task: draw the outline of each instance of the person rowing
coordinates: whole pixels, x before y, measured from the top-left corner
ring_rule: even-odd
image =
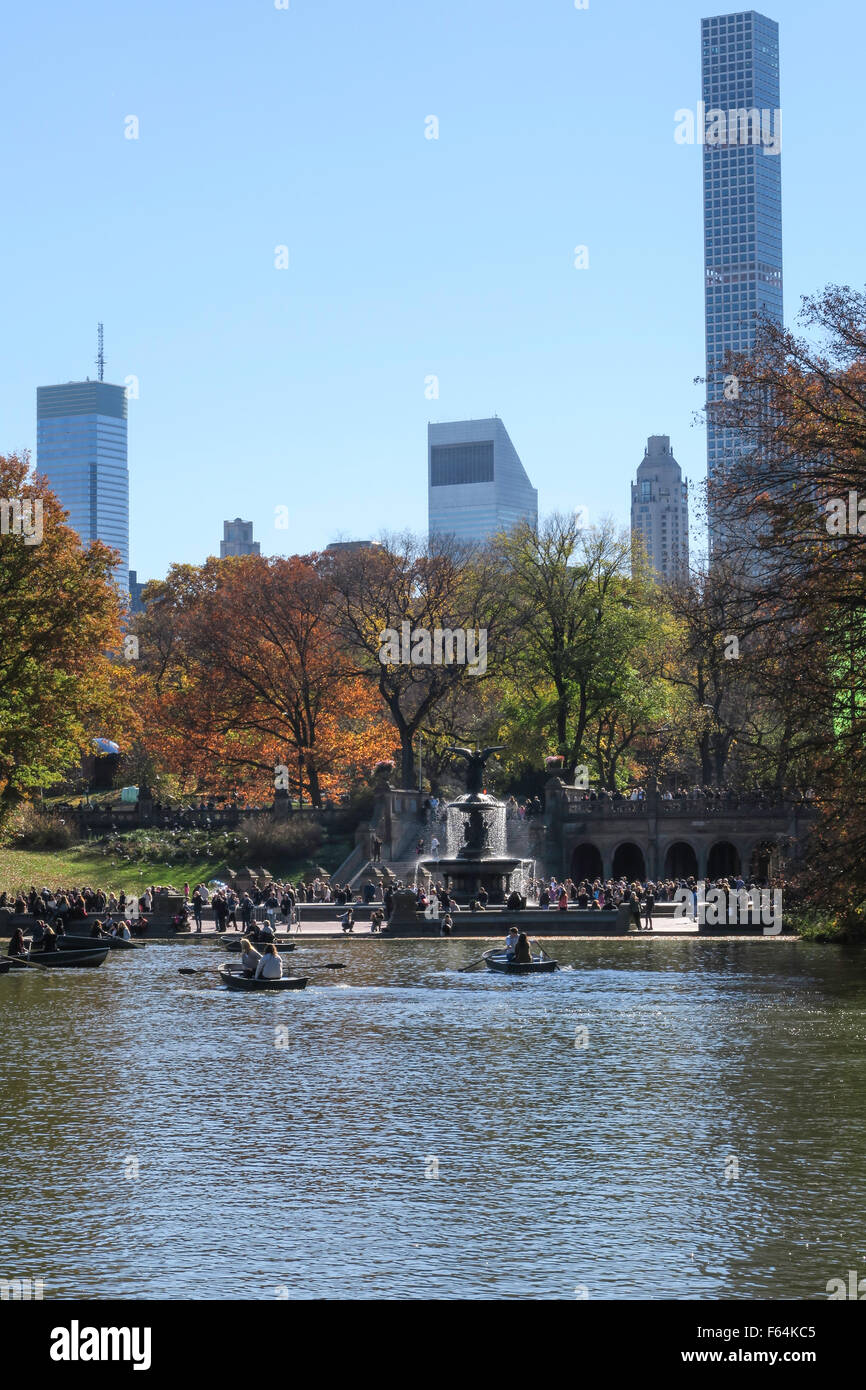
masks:
[[[522,934],[518,932],[517,926],[512,925],[509,929],[505,942],[505,954],[508,959],[513,959],[519,941]]]
[[[264,953],[261,957],[255,972],[255,979],[275,980],[282,978],[282,961],[274,943],[266,945]]]
[[[12,932],[7,952],[7,956],[24,956],[27,952],[23,931],[21,927],[15,927]]]

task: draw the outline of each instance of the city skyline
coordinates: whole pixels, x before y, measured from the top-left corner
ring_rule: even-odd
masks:
[[[516,4],[443,5],[438,25],[377,8],[361,26],[349,5],[336,3],[327,35],[328,77],[307,55],[326,51],[322,18],[311,11],[255,15],[236,34],[229,6],[193,6],[174,25],[159,73],[141,50],[133,17],[94,7],[83,18],[82,71],[68,74],[63,55],[74,29],[67,15],[45,36],[27,14],[11,16],[9,98],[14,187],[22,204],[41,206],[49,186],[58,214],[34,230],[26,217],[4,227],[8,260],[18,267],[6,306],[17,333],[0,385],[4,448],[36,447],[31,395],[36,383],[86,375],[94,321],[105,318],[112,381],[136,376],[140,397],[131,399],[132,564],[143,576],[160,576],[172,560],[203,561],[227,513],[251,518],[265,554],[322,549],[336,532],[373,536],[399,522],[422,534],[427,520],[419,460],[426,421],[500,414],[530,460],[543,512],[585,507],[591,524],[607,511],[625,529],[635,450],[652,433],[670,432],[692,484],[706,474],[706,438],[690,421],[703,404],[703,347],[700,147],[676,144],[674,112],[700,101],[699,25],[710,7],[680,1],[658,16],[638,6],[532,15]],[[862,278],[858,187],[838,206],[856,126],[857,53],[866,34],[864,14],[842,4],[828,8],[818,26],[804,6],[780,12],[785,83],[785,270],[789,318],[802,294]],[[51,77],[38,116],[13,57],[34,43]],[[82,145],[100,161],[106,181],[83,189],[72,175]],[[384,82],[359,94],[357,75],[372,54],[383,54]],[[208,62],[191,71],[182,59],[204,16]],[[259,99],[246,106],[237,91],[254,71]],[[818,108],[843,138],[826,140],[813,116]],[[275,268],[275,247],[288,246],[288,269]],[[496,66],[479,62],[496,34]],[[588,246],[588,268],[573,265],[579,244]],[[438,139],[427,138],[429,113],[439,116]],[[288,528],[273,524],[279,506],[288,509]],[[345,205],[359,210],[346,230]],[[103,57],[87,56],[98,36]]]

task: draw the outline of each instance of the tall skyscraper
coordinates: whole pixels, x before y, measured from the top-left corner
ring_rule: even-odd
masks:
[[[702,99],[706,120],[703,153],[706,351],[707,402],[736,398],[737,382],[726,382],[722,362],[726,351],[745,353],[753,347],[757,314],[782,320],[781,133],[778,24],[752,11],[702,19]],[[742,438],[735,429],[718,426],[708,421],[708,477],[711,482],[743,449]],[[724,554],[726,529],[732,524],[710,505],[710,556]]]
[[[236,517],[234,521],[223,521],[224,535],[220,545],[220,558],[260,554],[260,543],[253,540],[253,523]]]
[[[669,436],[652,436],[648,438],[644,457],[637,470],[636,480],[631,486],[631,539],[642,541],[654,570],[660,579],[669,580],[687,573],[689,556],[688,517],[688,484],[682,480],[681,468],[673,456]]]
[[[428,425],[428,512],[430,537],[451,535],[462,541],[483,541],[526,520],[536,527],[538,518],[537,490],[533,488],[517,453],[501,420],[496,418]]]
[[[129,554],[129,479],[127,459],[127,397],[125,387],[88,380],[37,388],[37,470],[46,475],[52,489],[69,515],[69,525],[77,532],[85,546],[97,539],[121,552],[116,577],[125,590],[128,586]]]

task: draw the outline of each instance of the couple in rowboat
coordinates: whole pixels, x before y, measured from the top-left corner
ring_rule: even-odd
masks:
[[[283,973],[282,960],[277,951],[276,947],[272,942],[265,945],[263,954],[258,951],[246,936],[241,943],[241,966],[245,975],[257,979],[281,979]]]
[[[517,926],[511,926],[505,941],[505,952],[507,960],[516,964],[528,964],[532,962],[532,957],[528,938],[524,932],[518,932]]]

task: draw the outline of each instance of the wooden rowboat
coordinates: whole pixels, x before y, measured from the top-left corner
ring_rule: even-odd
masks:
[[[61,951],[83,951],[106,948],[112,950],[144,949],[144,943],[111,936],[96,937],[67,935],[57,937],[57,948]]]
[[[284,990],[297,990],[304,989],[308,982],[308,977],[285,976],[279,979],[267,979],[250,977],[241,972],[233,971],[227,966],[221,966],[218,973],[229,989],[245,991],[265,991],[278,992]]]
[[[11,957],[13,968],[27,968],[28,961],[40,968],[60,968],[93,967],[102,965],[109,952],[109,947],[102,945],[92,949],[82,950],[58,950],[47,952],[33,951],[29,957]]]
[[[484,953],[483,957],[489,970],[500,973],[522,975],[551,973],[559,969],[558,961],[551,959],[540,959],[525,963],[517,963],[509,959],[503,950],[492,950]]]

